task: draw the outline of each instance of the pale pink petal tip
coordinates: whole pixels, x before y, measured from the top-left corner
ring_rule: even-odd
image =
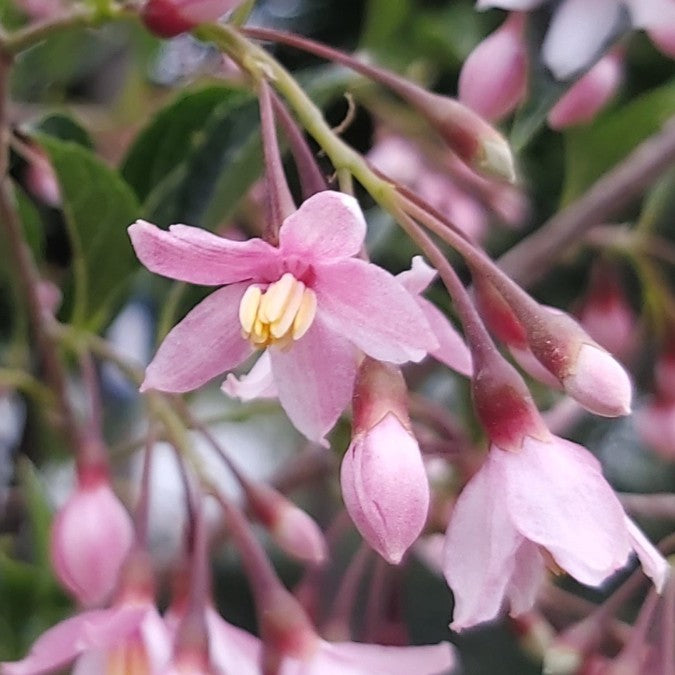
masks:
[[[571,373],[563,381],[564,390],[589,411],[602,416],[613,417],[627,415],[631,413],[632,387],[629,376],[621,365],[606,351],[598,346],[590,344],[583,344],[580,349]]]
[[[392,564],[399,564],[407,550],[418,537],[425,525],[429,506],[429,488],[426,473],[417,442],[404,428],[394,414],[388,413],[383,419],[366,433],[353,440],[343,460],[341,471],[341,486],[346,507],[354,523],[370,546]]]
[[[459,100],[485,118],[491,121],[496,121],[512,112],[519,104],[525,96],[527,83],[527,49],[523,38],[524,14],[512,14],[503,25],[479,44],[471,53],[465,61],[460,74],[459,83]]]
[[[630,518],[626,516],[626,524],[632,545],[637,555],[644,572],[653,582],[658,594],[662,592],[672,572],[671,568],[668,562]]]
[[[550,126],[557,130],[591,122],[594,118],[611,99],[615,94],[621,81],[623,71],[621,59],[616,54],[609,54],[604,57],[587,73],[574,84],[561,98],[550,111],[547,119]]]

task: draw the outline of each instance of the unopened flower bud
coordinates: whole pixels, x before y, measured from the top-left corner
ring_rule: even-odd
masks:
[[[627,415],[631,413],[632,386],[626,371],[610,354],[598,345],[590,344],[582,344],[570,373],[561,380],[565,391],[591,412],[608,417]]]
[[[561,311],[539,306],[537,310],[525,318],[521,316],[522,322],[527,331],[530,348],[535,357],[558,379],[565,391],[589,411],[602,416],[613,417],[629,414],[631,409],[632,388],[629,376],[620,364],[612,355],[594,341],[573,318]]]
[[[104,471],[88,468],[80,472],[79,484],[75,492],[57,514],[53,524],[51,536],[51,555],[53,567],[60,582],[85,606],[99,605],[107,599],[116,586],[120,570],[130,548],[133,538],[133,528],[129,514],[112,490]]]
[[[675,19],[665,22],[661,25],[656,25],[648,29],[647,33],[650,39],[657,48],[665,55],[675,59]]]
[[[241,4],[242,0],[148,0],[143,7],[141,13],[142,19],[145,25],[151,32],[160,37],[169,38],[191,30],[200,24],[215,21],[229,11]]]
[[[623,64],[621,56],[616,51],[606,55],[596,64],[567,91],[553,107],[548,115],[548,124],[554,129],[558,130],[572,126],[589,123],[615,94],[620,84],[623,73]]]
[[[351,518],[368,544],[391,564],[398,564],[407,550],[420,534],[426,522],[429,505],[429,486],[418,443],[412,433],[405,403],[406,389],[402,376],[396,367],[366,358],[357,377],[354,396],[354,433],[341,467],[341,483],[344,501]]]
[[[299,560],[319,565],[327,559],[327,546],[323,533],[315,521],[304,511],[271,487],[257,484],[252,486],[247,492],[250,507],[256,517],[267,529],[282,550]]]
[[[503,24],[476,47],[464,62],[459,79],[459,100],[489,121],[496,121],[510,114],[524,98],[527,85],[527,51],[523,35],[525,15],[517,12],[511,14]]]

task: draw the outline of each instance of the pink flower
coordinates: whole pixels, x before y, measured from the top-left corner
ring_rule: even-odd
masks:
[[[623,71],[622,57],[615,51],[604,56],[561,97],[550,111],[547,118],[549,125],[554,129],[558,130],[572,126],[589,123],[607,104],[615,94],[621,82]]]
[[[525,14],[513,12],[499,28],[477,45],[464,62],[459,79],[459,100],[490,121],[496,121],[510,114],[521,102],[526,94],[527,82],[527,49],[523,35],[525,20]]]
[[[411,675],[434,675],[449,671],[455,661],[452,647],[446,642],[435,645],[396,647],[350,642],[331,643],[320,639],[314,656],[304,661],[289,658],[284,661],[281,670],[281,675]]]
[[[99,605],[108,598],[116,586],[121,567],[129,551],[133,538],[133,528],[129,514],[112,490],[106,477],[95,470],[92,475],[81,476],[79,486],[55,517],[51,535],[51,557],[56,575],[63,585],[85,606]]]
[[[344,457],[341,470],[341,482],[343,497],[349,514],[366,541],[391,564],[398,564],[409,547],[419,536],[426,522],[429,504],[429,486],[419,447],[415,438],[401,423],[394,413],[390,412],[378,423],[366,432],[355,435]]]
[[[408,675],[413,672],[417,675],[434,675],[449,670],[454,662],[454,652],[448,643],[427,646],[395,647],[347,642],[341,643],[331,643],[316,637],[315,647],[311,655],[305,660],[289,657],[283,660],[280,675]],[[257,675],[261,672],[262,644],[258,638],[222,619],[214,609],[206,608],[206,621],[209,638],[209,649],[211,664],[217,672],[232,673],[239,675]]]
[[[128,601],[109,609],[87,611],[60,623],[45,632],[33,645],[28,655],[20,661],[2,663],[3,675],[40,675],[62,669],[77,659],[77,663],[72,671],[74,675],[91,675],[95,673],[106,673],[123,675],[142,675],[159,673],[168,662],[171,654],[171,647],[167,631],[154,605],[149,601]]]
[[[565,80],[591,65],[619,27],[623,14],[628,11],[633,27],[646,30],[651,34],[662,26],[675,24],[675,3],[671,0],[563,0],[556,7],[542,46],[543,59],[557,79]],[[477,6],[481,8],[494,7],[517,11],[533,10],[548,0],[478,0]]]
[[[547,561],[551,560],[581,583],[596,586],[626,563],[632,549],[637,553],[645,571],[660,589],[667,578],[668,564],[627,517],[612,490],[603,477],[599,463],[585,448],[557,437],[542,441],[526,436],[519,452],[507,452],[493,445],[483,466],[467,485],[458,498],[447,532],[445,555],[445,576],[455,596],[454,629],[459,630],[495,618],[505,600],[509,600],[511,614],[519,614],[531,608]]]
[[[142,9],[141,15],[144,23],[149,30],[160,37],[173,37],[194,28],[199,24],[216,21],[227,12],[242,4],[243,0],[147,0]]]
[[[174,224],[168,232],[141,220],[128,229],[138,257],[152,271],[178,280],[207,285],[226,285],[201,302],[169,333],[148,368],[142,389],[182,392],[194,389],[216,376],[237,366],[257,349],[266,349],[280,402],[296,427],[311,440],[322,441],[350,400],[355,373],[357,348],[374,358],[400,363],[419,360],[437,345],[418,302],[386,271],[355,257],[364,242],[366,225],[356,200],[343,194],[327,191],[314,195],[282,223],[278,249],[259,238],[241,242],[227,240],[195,227]]]

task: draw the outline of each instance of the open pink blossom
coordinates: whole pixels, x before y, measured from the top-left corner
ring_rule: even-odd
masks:
[[[61,622],[44,633],[36,640],[27,656],[20,661],[3,663],[1,672],[5,675],[41,675],[46,673],[59,671],[76,660],[73,675],[91,675],[95,673],[159,673],[170,659],[171,649],[168,633],[153,603],[149,601],[128,601],[109,609],[87,611]]]
[[[357,202],[351,196],[328,190],[311,196],[280,227],[278,249],[259,238],[234,242],[194,227],[173,224],[168,232],[141,220],[128,229],[139,260],[152,271],[179,280],[206,285],[224,285],[199,304],[168,334],[147,370],[142,388],[174,392],[186,392],[239,365],[257,349],[267,349],[279,400],[295,426],[311,440],[322,441],[351,398],[358,349],[375,358],[396,363],[419,360],[438,346],[419,304],[391,274],[373,264],[355,258],[364,242],[366,224]]]
[[[526,436],[519,452],[507,452],[493,445],[483,466],[459,496],[447,531],[444,572],[455,598],[453,629],[460,630],[497,617],[504,601],[509,600],[511,614],[519,614],[532,607],[547,562],[551,561],[583,584],[598,586],[611,574],[625,565],[632,549],[639,557],[644,570],[660,590],[667,577],[668,564],[626,515],[613,491],[602,475],[599,463],[584,447],[553,436],[548,442]]]
[[[434,675],[450,670],[455,660],[453,648],[445,642],[436,645],[396,647],[348,642],[332,643],[316,637],[316,646],[311,655],[305,660],[289,657],[284,659],[280,671],[281,675],[409,675],[413,673],[421,675]],[[209,649],[211,664],[219,672],[241,675],[259,675],[262,652],[262,644],[259,638],[227,622],[213,608],[206,608],[206,621],[209,638]],[[168,618],[169,625],[175,624],[175,618]]]
[[[634,28],[646,30],[649,34],[659,36],[659,27],[675,25],[675,3],[671,0],[563,0],[557,4],[542,47],[543,60],[557,79],[565,80],[589,67],[598,58],[621,24],[623,16],[627,12]],[[549,0],[477,0],[478,8],[497,7],[508,10],[521,11],[533,10]],[[668,54],[668,47],[673,43],[668,39],[664,39],[664,52]],[[662,46],[658,37],[654,41],[658,48]]]

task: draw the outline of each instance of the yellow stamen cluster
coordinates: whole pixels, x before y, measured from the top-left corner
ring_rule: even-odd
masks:
[[[250,286],[243,295],[239,310],[239,317],[242,328],[242,335],[251,341],[255,347],[263,348],[272,345],[283,347],[288,346],[294,340],[300,339],[312,325],[316,312],[317,303],[315,293],[289,273],[285,273],[279,280],[269,285],[265,293],[257,286]]]

